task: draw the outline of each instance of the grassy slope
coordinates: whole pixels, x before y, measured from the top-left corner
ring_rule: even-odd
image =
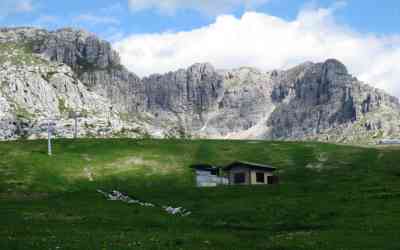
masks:
[[[51,158],[46,155],[46,141],[0,142],[0,249],[275,249],[400,249],[400,225],[400,154],[396,148],[376,149],[313,143],[219,141],[125,140],[60,140],[55,143],[55,155]],[[257,187],[221,187],[213,189],[198,189],[193,186],[193,176],[188,168],[189,164],[202,162],[223,165],[233,160],[244,160],[271,164],[279,168],[282,182],[279,186]],[[194,212],[187,218],[171,216],[156,208],[145,208],[106,200],[95,190],[99,188],[107,190],[117,189],[144,200],[165,205],[182,206]],[[94,182],[89,182],[85,168],[93,172]]]

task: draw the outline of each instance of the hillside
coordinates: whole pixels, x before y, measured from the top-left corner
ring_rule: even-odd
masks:
[[[47,124],[49,117],[56,125],[56,137],[72,137],[74,130],[74,122],[71,112],[76,112],[80,114],[78,136],[89,137],[99,136],[99,130],[109,135],[121,135],[134,137],[143,134],[146,128],[142,123],[126,120],[121,112],[112,109],[113,105],[109,99],[92,91],[80,81],[75,72],[68,65],[50,60],[45,56],[32,52],[32,44],[28,41],[7,41],[0,44],[0,139],[37,138],[44,138],[47,134]]]
[[[31,28],[2,28],[0,32],[0,45],[3,51],[0,55],[1,66],[0,71],[0,125],[0,139],[41,138],[45,135],[37,129],[46,117],[57,117],[56,123],[60,130],[59,137],[72,137],[72,120],[66,115],[70,111],[84,113],[86,119],[82,119],[81,136],[90,137],[130,137],[236,139],[311,140],[357,144],[374,143],[383,138],[397,138],[400,131],[400,105],[397,98],[357,80],[340,61],[331,59],[318,63],[308,62],[287,70],[276,70],[266,73],[250,67],[228,70],[216,70],[210,63],[197,63],[187,68],[164,74],[155,74],[141,79],[121,65],[119,56],[107,42],[86,31],[66,28],[54,31]]]
[[[104,140],[86,139],[82,140],[55,140],[53,157],[46,156],[46,141],[37,140],[29,141],[0,142],[0,249],[267,249],[274,250],[283,249],[366,250],[399,249],[400,223],[398,211],[400,190],[399,147],[365,148],[316,143],[242,141],[174,140],[140,140],[120,139]],[[254,187],[224,187],[199,189],[194,187],[194,180],[189,165],[195,163],[226,164],[234,160],[243,160],[269,164],[278,168],[281,182],[278,186]],[[98,189],[106,191],[118,190],[138,199],[160,205],[181,206],[193,213],[184,218],[168,214],[157,207],[142,207],[138,205],[106,200]]]

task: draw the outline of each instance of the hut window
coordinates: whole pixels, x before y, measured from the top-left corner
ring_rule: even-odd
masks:
[[[240,184],[245,183],[245,173],[237,173],[235,174],[234,175],[234,181],[236,184]]]
[[[259,183],[265,183],[265,176],[263,172],[257,172],[256,175],[256,182]]]

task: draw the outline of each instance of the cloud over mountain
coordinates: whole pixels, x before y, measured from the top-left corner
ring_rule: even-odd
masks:
[[[131,70],[142,76],[155,72],[160,73],[185,67],[197,62],[210,62],[218,68],[232,68],[242,66],[254,66],[264,70],[280,68],[284,69],[305,61],[322,61],[328,58],[337,58],[347,65],[351,73],[374,86],[387,90],[389,93],[400,96],[400,87],[397,80],[400,75],[400,37],[393,36],[387,37],[370,34],[361,34],[336,22],[334,15],[335,7],[331,8],[307,9],[300,11],[296,19],[289,21],[265,14],[254,12],[246,12],[240,19],[230,15],[221,15],[217,17],[215,22],[210,25],[189,31],[143,34],[129,36],[115,44],[115,48],[121,53],[123,63]],[[176,5],[180,1],[171,1],[172,6]],[[142,1],[131,1],[131,5],[137,3]],[[144,8],[148,5],[138,5]]]

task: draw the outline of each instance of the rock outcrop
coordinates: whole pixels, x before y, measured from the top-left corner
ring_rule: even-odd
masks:
[[[152,115],[155,126],[162,128],[166,135],[172,135],[176,134],[180,136],[192,135],[194,131],[198,131],[203,127],[208,114],[214,107],[223,93],[223,79],[210,64],[196,64],[185,70],[180,70],[163,75],[153,75],[142,80],[145,88],[146,98],[145,110]]]
[[[388,95],[383,92],[362,83],[355,78],[348,74],[346,67],[337,60],[329,59],[325,63],[309,64],[300,66],[301,69],[295,68],[284,73],[292,77],[283,76],[287,80],[278,79],[275,92],[279,98],[274,99],[281,104],[272,114],[267,124],[272,128],[270,137],[274,139],[302,139],[306,138],[321,139],[346,142],[346,141],[371,140],[375,137],[381,135],[389,136],[398,133],[399,115],[400,106],[397,99]],[[388,111],[391,113],[392,119],[378,117]],[[386,126],[388,130],[382,130],[382,126]],[[387,135],[384,131],[392,131]]]
[[[62,137],[73,137],[75,125],[73,118],[73,113],[79,113],[79,127],[78,132],[80,136],[107,136],[118,135],[122,133],[139,136],[146,125],[140,126],[132,122],[127,122],[122,119],[119,110],[113,110],[113,105],[108,98],[102,96],[89,89],[76,77],[76,73],[66,64],[50,60],[44,55],[33,53],[31,44],[26,41],[16,39],[4,41],[0,44],[0,133],[0,139],[35,138],[45,137],[49,121],[55,129],[55,135]]]
[[[373,142],[383,138],[395,138],[400,131],[400,105],[396,98],[361,82],[351,75],[342,63],[332,58],[320,64],[308,62],[288,70],[264,72],[248,67],[231,70],[217,70],[210,64],[196,64],[188,68],[161,75],[157,74],[141,79],[121,65],[119,57],[110,44],[85,31],[68,29],[63,29],[52,32],[31,28],[0,29],[0,44],[3,52],[0,56],[0,138],[7,139],[32,136],[33,128],[42,122],[44,118],[53,115],[61,117],[62,135],[71,136],[71,121],[66,114],[77,110],[84,111],[86,128],[83,133],[96,136],[102,131],[109,131],[108,135],[177,137],[296,140],[319,140],[335,142],[358,143]]]
[[[207,138],[227,138],[242,139],[246,138],[284,140],[317,140],[350,143],[358,143],[373,142],[383,137],[388,138],[395,137],[399,134],[400,122],[400,106],[397,99],[379,90],[362,83],[349,74],[345,66],[337,60],[330,59],[323,63],[306,63],[285,71],[261,72],[257,69],[245,67],[229,71],[216,71],[208,64],[203,65],[197,64],[195,68],[208,67],[207,73],[200,78],[206,80],[201,83],[202,88],[196,91],[207,96],[197,96],[197,104],[204,102],[199,107],[187,101],[183,86],[192,86],[193,82],[192,74],[199,75],[193,68],[143,79],[145,86],[155,87],[157,91],[146,94],[151,98],[158,93],[164,100],[157,110],[150,107],[146,110],[151,113],[155,113],[174,124],[185,125],[183,130],[190,135]],[[170,110],[175,110],[173,114],[178,117],[171,118]],[[195,106],[200,112],[193,112]],[[218,76],[223,77],[221,81]]]
[[[144,90],[139,78],[134,74],[128,71],[121,65],[119,55],[113,50],[108,42],[101,40],[91,33],[81,30],[76,30],[68,28],[58,30],[51,32],[45,30],[32,28],[8,28],[0,30],[0,42],[10,42],[24,44],[34,53],[40,54],[51,61],[68,65],[73,71],[75,75],[87,88],[110,100],[113,105],[127,114],[141,110],[140,106],[144,101]]]

